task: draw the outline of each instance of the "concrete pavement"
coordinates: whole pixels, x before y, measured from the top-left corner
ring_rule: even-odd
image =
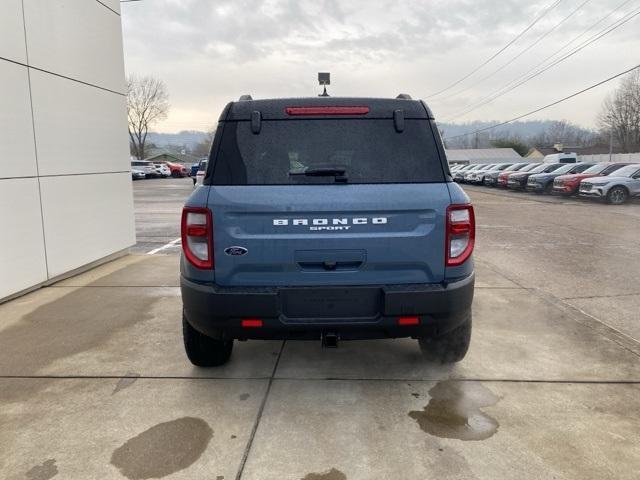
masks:
[[[480,221],[472,348],[463,362],[451,367],[431,366],[422,360],[415,340],[343,342],[338,349],[321,350],[319,342],[237,342],[230,364],[218,369],[197,369],[188,363],[181,346],[177,258],[173,248],[156,255],[131,255],[0,306],[0,477],[12,479],[160,478],[171,479],[270,479],[341,480],[393,478],[412,479],[634,479],[640,477],[640,356],[639,343],[594,314],[585,314],[551,288],[536,284],[537,271],[522,279],[516,267],[527,262],[517,255],[526,251],[527,236],[519,232],[494,233],[490,225],[520,221],[505,215],[514,200],[473,192]],[[566,269],[574,265],[550,246],[548,269],[554,261]],[[529,213],[538,207],[524,197],[520,200]],[[162,188],[162,181],[145,183],[145,188]],[[611,313],[594,296],[593,300],[604,313]],[[500,239],[511,247],[497,251]],[[536,217],[541,229],[550,228]]]

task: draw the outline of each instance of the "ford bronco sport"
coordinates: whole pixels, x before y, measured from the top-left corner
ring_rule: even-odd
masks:
[[[410,337],[417,339],[422,352],[431,362],[456,362],[465,356],[470,340],[474,274],[472,255],[475,233],[474,210],[462,189],[453,183],[443,147],[432,113],[425,103],[400,94],[396,99],[350,98],[311,98],[255,100],[246,95],[226,106],[220,117],[203,183],[187,200],[182,216],[181,288],[183,303],[183,333],[187,356],[195,366],[218,366],[229,360],[234,340],[261,339],[317,339],[327,346],[336,346],[339,340]]]

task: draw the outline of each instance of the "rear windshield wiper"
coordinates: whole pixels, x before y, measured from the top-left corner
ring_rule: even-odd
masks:
[[[296,176],[300,175],[309,176],[334,176],[336,182],[347,182],[348,178],[345,174],[346,170],[344,167],[314,167],[310,168],[305,168],[304,170],[290,171],[289,174],[291,176]]]

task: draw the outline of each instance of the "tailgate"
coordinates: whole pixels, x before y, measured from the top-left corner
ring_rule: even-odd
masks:
[[[450,199],[446,183],[422,183],[418,184],[231,186],[211,186],[208,203],[213,214],[214,236],[215,282],[222,286],[287,286],[396,284],[441,282],[444,277],[444,216]]]

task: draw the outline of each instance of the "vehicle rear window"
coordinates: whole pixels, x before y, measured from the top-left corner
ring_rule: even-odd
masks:
[[[347,182],[352,184],[371,183],[424,183],[444,181],[444,173],[430,126],[427,120],[405,119],[403,132],[397,132],[392,119],[306,119],[263,121],[259,135],[252,133],[249,121],[225,122],[220,144],[209,182],[216,185],[263,185],[332,184],[336,182],[336,175],[309,176],[304,174],[321,169],[342,169]]]

